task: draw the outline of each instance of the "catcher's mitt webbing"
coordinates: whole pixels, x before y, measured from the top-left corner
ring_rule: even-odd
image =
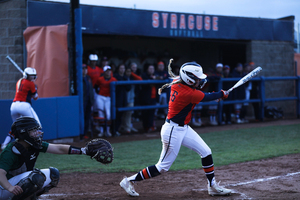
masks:
[[[90,156],[92,160],[93,159],[94,159],[104,164],[108,164],[112,162],[113,160],[113,149],[111,145],[108,141],[101,138],[97,138],[90,141],[86,144],[85,150],[85,154]]]

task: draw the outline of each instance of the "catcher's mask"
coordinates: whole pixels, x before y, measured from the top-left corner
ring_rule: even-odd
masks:
[[[18,141],[19,140],[23,140],[34,148],[39,149],[43,148],[42,147],[43,132],[41,131],[42,127],[40,125],[34,118],[28,117],[20,117],[13,123],[11,129],[12,133]]]
[[[197,80],[201,79],[205,79],[207,77],[203,72],[203,71],[202,67],[198,64],[194,62],[190,62],[183,64],[180,69],[179,75],[183,82],[191,86],[195,84]],[[204,86],[203,84],[202,88]]]

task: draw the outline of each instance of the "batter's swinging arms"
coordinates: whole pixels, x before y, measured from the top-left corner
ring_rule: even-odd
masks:
[[[223,90],[211,93],[204,93],[200,90],[206,82],[206,75],[204,74],[201,66],[195,62],[191,62],[183,64],[180,69],[180,76],[175,76],[171,69],[172,58],[168,67],[170,76],[174,78],[174,82],[163,85],[161,89],[160,87],[158,94],[162,89],[171,86],[170,98],[167,118],[161,130],[162,151],[158,163],[154,165],[145,168],[136,174],[129,177],[124,177],[120,184],[121,187],[131,196],[139,196],[139,194],[135,191],[132,183],[157,176],[164,172],[167,172],[178,155],[181,145],[185,146],[199,154],[201,157],[202,165],[208,181],[208,192],[210,196],[219,195],[231,195],[231,190],[221,187],[216,181],[214,175],[214,166],[211,149],[208,146],[203,140],[188,124],[191,119],[191,113],[196,104],[202,101],[209,101],[227,98],[229,93]]]

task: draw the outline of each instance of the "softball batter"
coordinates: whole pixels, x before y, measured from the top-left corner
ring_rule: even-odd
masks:
[[[167,118],[161,130],[162,151],[159,160],[156,164],[145,168],[136,174],[129,177],[124,177],[120,184],[121,187],[131,196],[138,196],[140,195],[136,192],[132,183],[157,176],[164,172],[167,172],[178,155],[181,145],[185,146],[199,154],[201,158],[203,168],[208,181],[208,192],[210,196],[219,195],[231,195],[231,190],[222,187],[216,182],[214,174],[214,166],[211,149],[208,146],[203,140],[188,124],[191,119],[191,113],[196,104],[202,101],[209,101],[227,98],[229,93],[223,90],[212,93],[204,93],[198,89],[202,88],[206,82],[206,75],[204,74],[201,66],[195,62],[191,62],[183,64],[180,69],[179,76],[175,76],[171,70],[171,58],[168,68],[170,76],[174,78],[174,82],[163,85],[159,90],[160,95],[161,90],[171,85],[170,99]]]
[[[37,115],[31,105],[31,99],[38,100],[37,87],[34,83],[36,79],[37,75],[36,71],[34,68],[28,67],[24,70],[23,74],[23,78],[19,79],[16,85],[16,90],[15,97],[12,104],[11,105],[11,109],[10,107],[11,113],[12,121],[15,122],[17,118],[24,116],[32,117],[33,118],[39,122],[40,126],[41,124]],[[3,150],[11,140],[13,136],[9,133],[8,135],[5,139],[4,143],[1,145],[1,149]]]

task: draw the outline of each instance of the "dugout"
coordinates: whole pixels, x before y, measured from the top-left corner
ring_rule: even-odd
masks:
[[[201,64],[205,70],[215,67],[216,63],[221,62],[229,65],[233,68],[238,62],[244,63],[253,61],[264,69],[261,75],[266,76],[295,76],[293,43],[294,23],[294,16],[277,19],[271,19],[236,17],[185,13],[126,9],[96,6],[80,5],[82,17],[82,31],[83,59],[86,60],[89,53],[96,52],[100,56],[107,56],[116,63],[123,61],[127,62],[131,59],[138,58],[142,64],[148,60],[162,59],[166,61],[173,57],[176,64],[180,66],[183,62],[194,60]],[[27,1],[26,5],[20,8],[23,12],[25,8],[26,13],[23,18],[23,29],[34,26],[52,26],[70,24],[70,4],[39,1]],[[285,83],[277,83],[276,88],[271,85],[265,90],[271,96],[278,90],[286,91],[284,95],[292,94],[294,86],[286,87]],[[16,75],[7,88],[8,92],[0,99],[13,99],[15,82],[20,78]],[[22,53],[22,58],[18,57],[17,62],[23,69],[26,65],[26,47],[22,42],[20,51],[14,54]],[[281,107],[293,115],[293,108],[284,104]],[[44,115],[42,111],[36,110],[41,119]],[[70,109],[70,116],[79,110]],[[71,106],[77,106],[76,99],[75,101]],[[10,64],[6,62],[6,69]],[[2,77],[0,82],[5,82]],[[3,60],[5,55],[1,55]],[[13,2],[9,1],[6,5]],[[78,116],[78,112],[74,116]]]

